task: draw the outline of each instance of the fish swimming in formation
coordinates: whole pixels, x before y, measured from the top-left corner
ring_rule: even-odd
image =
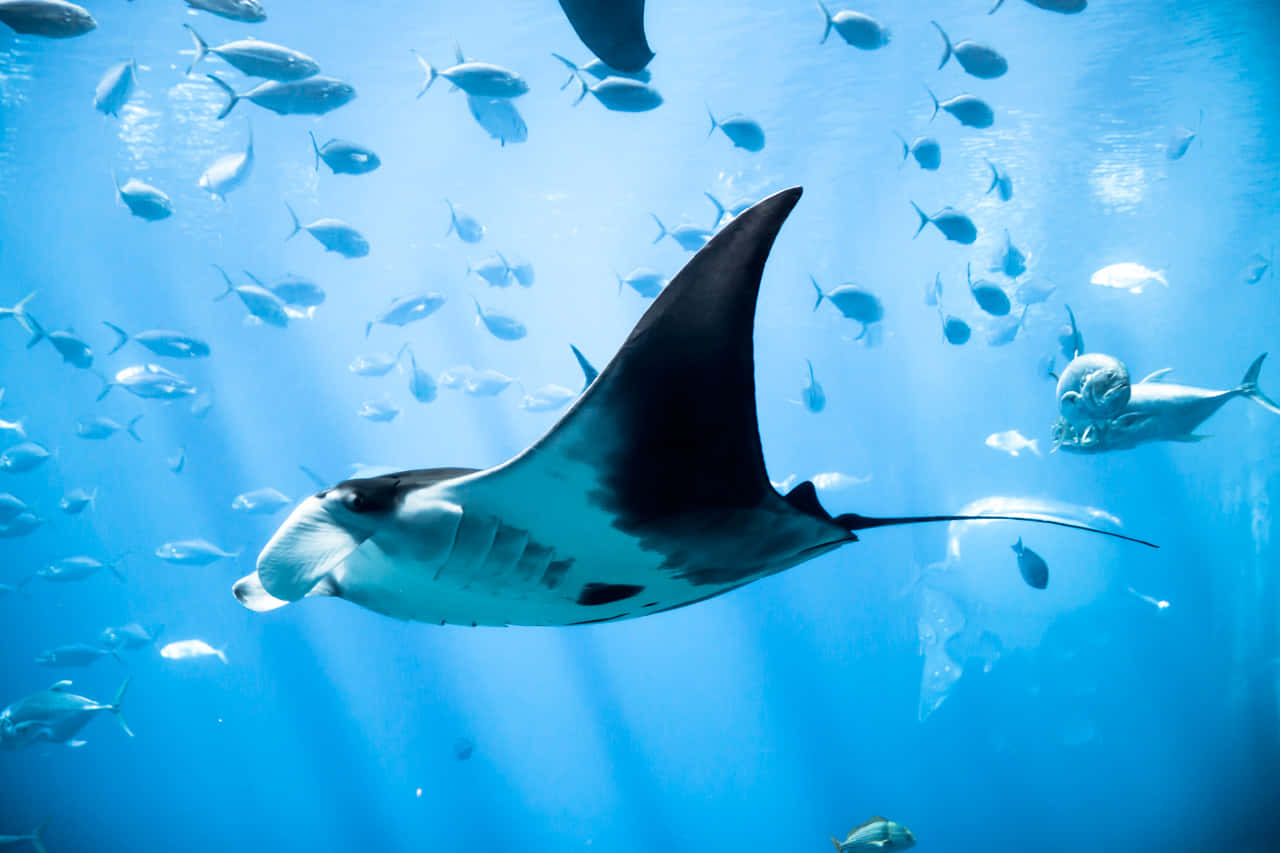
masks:
[[[82,581],[105,569],[121,582],[125,582],[125,578],[118,566],[125,558],[126,554],[121,554],[114,559],[104,562],[88,556],[81,555],[61,558],[36,570],[35,574],[44,580],[57,583],[66,583]]]
[[[696,251],[706,244],[714,232],[710,229],[700,228],[691,224],[682,224],[669,231],[656,214],[649,213],[659,228],[659,232],[651,242],[655,244],[668,237],[670,238],[687,251]]]
[[[159,221],[170,217],[173,212],[172,202],[164,192],[136,178],[130,178],[123,186],[119,183],[113,171],[112,176],[118,197],[134,216],[150,222]]]
[[[830,302],[844,316],[861,324],[863,328],[856,339],[862,339],[869,327],[883,319],[884,309],[880,299],[868,291],[852,283],[843,284],[827,292],[823,291],[811,274],[810,279],[816,293],[816,297],[812,310],[816,312],[824,300]]]
[[[1040,456],[1040,452],[1038,448],[1038,441],[1034,439],[1028,439],[1016,430],[1008,430],[989,435],[984,442],[987,447],[1004,452],[1014,457],[1018,457],[1022,450],[1030,450],[1033,455]]]
[[[0,835],[0,847],[4,847],[28,842],[37,853],[47,853],[43,838],[43,833],[49,822],[47,817],[28,834],[24,835]]]
[[[333,218],[323,218],[307,225],[303,225],[290,205],[286,201],[286,207],[292,219],[293,229],[285,239],[289,240],[304,229],[328,251],[334,252],[348,259],[362,258],[369,254],[370,246],[368,242],[355,228],[340,220]]]
[[[80,36],[95,29],[98,23],[87,10],[65,0],[0,0],[0,20],[17,33],[58,39]]]
[[[981,79],[993,79],[1003,76],[1008,70],[1007,60],[993,48],[981,43],[965,40],[953,46],[947,34],[936,21],[930,21],[944,39],[944,52],[938,67],[940,71],[953,56],[965,71],[971,75]]]
[[[349,364],[348,369],[351,373],[361,376],[372,377],[384,376],[399,364],[400,358],[408,347],[407,343],[394,355],[383,353],[375,353],[358,356]]]
[[[253,320],[279,328],[287,328],[289,320],[289,314],[283,301],[246,272],[254,283],[240,286],[234,285],[225,270],[217,265],[213,265],[224,279],[227,288],[212,301],[220,301],[233,293],[237,295]]]
[[[248,143],[245,151],[241,153],[225,155],[214,162],[199,178],[198,185],[216,199],[223,200],[229,192],[243,185],[250,175],[254,164],[254,147],[252,129],[250,129]]]
[[[806,358],[808,370],[808,380],[801,394],[802,403],[810,412],[817,413],[821,412],[825,407],[827,399],[823,387],[816,379],[812,362]]]
[[[68,667],[81,667],[89,665],[106,656],[114,657],[119,663],[124,664],[114,650],[101,648],[84,644],[71,644],[44,651],[36,656],[35,661],[38,665],[63,668]]]
[[[1046,589],[1049,578],[1048,566],[1044,559],[1034,551],[1024,546],[1020,537],[1012,547],[1016,555],[1016,561],[1020,574],[1027,585],[1035,589]]]
[[[730,139],[734,146],[750,152],[760,152],[765,146],[765,135],[762,127],[755,120],[740,114],[734,114],[718,120],[708,105],[707,109],[711,124],[708,137],[719,129]]]
[[[218,47],[211,48],[192,26],[184,24],[195,42],[195,55],[185,74],[190,75],[198,63],[207,55],[214,54],[247,76],[263,78],[274,81],[285,82],[301,80],[319,74],[319,66],[311,57],[292,49],[253,38],[229,42]]]
[[[1257,284],[1269,270],[1274,278],[1274,246],[1270,256],[1264,256],[1259,253],[1254,253],[1250,260],[1250,264],[1245,269],[1243,276],[1245,283],[1250,285]]]
[[[477,299],[473,298],[477,313],[477,321],[482,323],[493,336],[503,341],[514,341],[522,339],[526,336],[527,330],[523,323],[507,315],[496,312],[491,309],[487,311],[481,306]]]
[[[227,19],[245,23],[255,23],[265,21],[267,16],[264,9],[259,0],[185,0],[186,5],[190,8],[210,13]]]
[[[443,78],[469,95],[496,98],[515,98],[529,91],[528,83],[516,72],[488,63],[472,61],[460,61],[452,67],[438,70],[416,51],[410,50],[427,76],[417,92],[419,98],[428,90],[437,78]]]
[[[216,117],[223,120],[241,100],[247,100],[263,108],[281,115],[322,115],[345,105],[357,96],[353,86],[341,80],[321,75],[315,75],[299,80],[284,81],[268,80],[243,93],[236,93],[232,87],[215,74],[206,74],[223,92],[228,100]]]
[[[0,454],[0,470],[9,473],[25,473],[31,471],[45,463],[52,455],[46,448],[36,442],[24,441],[9,447]]]
[[[560,0],[560,5],[574,30],[582,41],[599,59],[599,63],[609,70],[616,69],[627,74],[639,76],[654,55],[647,42],[644,29],[644,0]],[[593,74],[598,73],[590,67],[593,63],[583,68]]]
[[[419,368],[412,350],[406,345],[410,361],[410,368],[409,389],[413,397],[420,403],[429,403],[436,399],[438,391],[436,380],[427,372]]]
[[[465,625],[560,625],[610,622],[668,610],[710,598],[854,542],[858,531],[895,524],[958,520],[957,515],[882,519],[849,514],[832,517],[821,506],[812,483],[801,483],[785,497],[772,490],[765,469],[754,406],[753,310],[769,248],[801,193],[795,187],[765,199],[725,226],[654,301],[612,361],[550,432],[512,460],[489,469],[451,468],[408,471],[342,482],[303,500],[265,545],[253,572],[233,585],[236,597],[248,608],[264,612],[310,596],[340,597],[393,618]],[[1074,522],[1036,519],[1073,528]]]
[[[96,109],[106,115],[118,118],[121,110],[131,97],[136,87],[137,66],[135,60],[131,59],[112,66],[105,74],[97,86],[95,92],[94,105]]]
[[[648,299],[656,297],[667,284],[667,280],[657,271],[647,267],[638,267],[624,277],[615,273],[618,283],[618,291],[620,295],[625,284],[642,297]]]
[[[0,711],[0,749],[18,749],[41,743],[55,743],[75,747],[83,746],[85,741],[73,739],[97,713],[105,711],[113,715],[128,737],[134,736],[121,713],[122,702],[131,679],[127,676],[110,703],[102,703],[70,693],[72,682],[65,680],[57,682],[46,689],[22,698]]]
[[[242,551],[228,552],[202,539],[195,539],[166,543],[156,548],[155,556],[174,565],[191,566],[206,566],[221,559],[234,559],[239,557]]]
[[[170,400],[196,395],[197,389],[181,376],[160,366],[152,364],[128,366],[117,373],[113,382],[106,382],[96,400],[102,400],[112,388],[118,385],[138,397],[148,399]]]
[[[819,44],[825,43],[833,29],[851,46],[864,50],[873,50],[887,45],[891,37],[890,31],[872,18],[864,14],[847,10],[839,11],[833,16],[822,2],[818,0],[817,5],[824,17],[824,32]]]
[[[1141,294],[1147,285],[1157,283],[1168,289],[1169,285],[1163,271],[1153,271],[1137,263],[1125,262],[1107,266],[1095,271],[1090,278],[1091,284],[1117,289],[1127,290],[1134,294]]]
[[[940,168],[942,155],[940,144],[936,139],[926,136],[919,137],[910,143],[902,136],[895,131],[894,134],[902,144],[902,158],[905,163],[908,156],[913,157],[920,167],[926,170],[935,171]]]
[[[1028,3],[1041,9],[1066,14],[1073,14],[1081,12],[1087,7],[1087,0],[1027,0]],[[993,14],[1003,5],[1004,0],[997,0],[987,14]]]
[[[449,208],[450,214],[450,224],[445,236],[455,232],[462,241],[469,243],[479,242],[483,238],[486,228],[468,214],[455,208],[450,200],[446,198],[445,202]]]
[[[603,80],[609,77],[615,77],[633,79],[647,84],[651,79],[651,73],[646,69],[641,69],[633,72],[623,71],[608,65],[599,59],[595,59],[583,66],[575,66],[575,71],[589,74],[599,80]],[[563,85],[562,83],[561,89],[567,88],[577,76],[572,72]]]
[[[578,80],[582,91],[572,104],[577,106],[589,93],[608,110],[623,112],[643,112],[652,110],[662,105],[663,99],[660,93],[649,84],[636,79],[617,77],[607,77],[593,84],[588,83],[577,65],[561,55],[552,53],[554,57],[567,66]]]
[[[468,108],[473,118],[490,137],[499,140],[500,145],[523,143],[528,139],[528,128],[518,109],[511,99],[466,95]]]
[[[841,842],[834,838],[831,839],[837,853],[882,853],[888,851],[909,849],[915,845],[915,837],[905,826],[880,816],[875,816],[851,830],[845,841]]]
[[[913,238],[919,235],[927,225],[933,224],[943,235],[946,239],[966,245],[974,243],[977,238],[977,228],[968,216],[950,207],[945,207],[932,216],[927,215],[912,201],[912,205],[920,219],[920,224]]]
[[[1003,202],[1009,201],[1013,196],[1013,186],[1012,179],[998,168],[995,164],[987,158],[986,162],[992,174],[991,183],[986,191],[987,195],[994,191]]]
[[[63,361],[81,369],[89,369],[93,363],[93,353],[88,344],[70,331],[56,331],[47,333],[33,316],[27,315],[26,320],[34,333],[26,345],[26,349],[30,349],[43,340],[48,340],[61,357]]]
[[[394,299],[389,306],[381,312],[371,321],[366,324],[366,339],[375,323],[403,327],[412,322],[426,318],[437,311],[446,301],[446,297],[442,294],[434,292],[423,292]]]
[[[1204,113],[1201,109],[1199,116],[1199,120],[1195,129],[1180,127],[1173,133],[1169,142],[1166,147],[1166,157],[1170,160],[1179,160],[1185,155],[1193,141],[1197,140],[1200,128],[1203,122]]]
[[[1000,317],[1008,315],[1012,307],[1011,302],[1003,288],[993,282],[983,279],[973,280],[971,276],[971,265],[967,265],[966,270],[967,280],[970,291],[980,308],[989,315]]]
[[[278,512],[291,504],[293,500],[276,489],[268,487],[243,493],[235,497],[230,508],[234,510],[255,515],[270,515]]]
[[[979,129],[990,128],[994,122],[994,114],[990,106],[980,98],[969,94],[962,94],[940,102],[932,90],[926,87],[934,106],[930,121],[935,118],[939,110],[943,110],[951,114],[963,125]]]
[[[319,171],[319,164],[323,161],[330,169],[333,174],[361,175],[376,170],[381,164],[380,158],[372,150],[348,141],[334,138],[327,141],[323,146],[319,145],[313,131],[309,131],[315,155],[315,170]]]
[[[173,642],[164,646],[160,651],[162,657],[169,660],[184,660],[205,657],[216,657],[225,664],[229,663],[224,650],[215,649],[203,640],[193,639]]]
[[[140,344],[156,355],[174,358],[200,358],[209,357],[211,350],[209,344],[201,339],[180,332],[164,330],[151,330],[132,335],[124,331],[121,327],[106,321],[102,322],[114,331],[118,339],[115,345],[109,350],[108,355],[113,354],[130,341]]]
[[[119,627],[109,627],[103,630],[100,636],[99,641],[104,648],[113,649],[137,650],[153,644],[164,630],[164,625],[157,625],[147,628],[136,622],[132,622]]]
[[[391,422],[401,411],[387,398],[379,400],[368,400],[363,402],[357,411],[357,415],[373,422],[382,423]]]
[[[138,442],[143,441],[134,428],[143,416],[139,415],[130,420],[127,425],[122,425],[106,416],[83,417],[78,420],[75,425],[76,434],[81,438],[93,440],[103,440],[123,430]]]

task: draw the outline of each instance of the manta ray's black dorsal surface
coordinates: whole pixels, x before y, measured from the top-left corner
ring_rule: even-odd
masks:
[[[768,482],[758,430],[754,386],[753,330],[756,300],[767,257],[780,228],[802,193],[797,187],[770,196],[737,217],[702,248],[651,305],[611,361],[568,412],[544,437],[510,461],[489,470],[433,469],[343,482],[302,502],[262,551],[257,572],[237,584],[236,595],[248,606],[262,611],[308,595],[338,596],[396,618],[466,625],[569,625],[626,619],[691,604],[772,574],[854,541],[856,530],[895,524],[959,519],[955,516],[874,519],[850,513],[833,518],[821,505],[812,484],[805,482],[783,497]]]
[[[632,73],[642,71],[654,55],[647,42],[644,29],[644,0],[560,0],[560,4],[575,32],[592,53],[607,65],[616,70]]]

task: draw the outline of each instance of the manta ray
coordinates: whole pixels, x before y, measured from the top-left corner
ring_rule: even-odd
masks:
[[[1014,515],[883,517],[827,513],[809,480],[780,495],[767,477],[757,422],[754,380],[753,331],[756,301],[767,256],[782,225],[802,194],[794,187],[765,199],[741,214],[708,242],[654,301],[611,361],[558,422],[532,446],[496,468],[428,468],[341,482],[304,500],[273,535],[257,559],[257,571],[235,583],[234,594],[248,608],[264,612],[310,596],[336,596],[394,618],[444,624],[558,626],[616,621],[679,608],[719,595],[857,541],[857,532],[881,526],[973,518],[1024,520],[1094,530],[1068,521]],[[1093,531],[1140,542],[1117,533]]]
[[[654,56],[647,42],[644,27],[644,0],[560,0],[560,4],[570,23],[586,47],[610,68],[625,72],[640,72]]]

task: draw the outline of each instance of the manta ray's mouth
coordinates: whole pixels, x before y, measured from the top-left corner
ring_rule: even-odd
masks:
[[[257,572],[261,585],[270,596],[285,601],[298,601],[336,569],[368,538],[369,532],[353,530],[337,518],[323,498],[311,497],[301,503],[272,537],[258,557]]]

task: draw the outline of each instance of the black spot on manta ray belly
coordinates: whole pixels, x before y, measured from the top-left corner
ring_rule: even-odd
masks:
[[[628,584],[620,584],[598,583],[592,582],[584,585],[579,595],[576,604],[586,606],[595,606],[607,604],[633,597],[643,591],[645,587]]]

